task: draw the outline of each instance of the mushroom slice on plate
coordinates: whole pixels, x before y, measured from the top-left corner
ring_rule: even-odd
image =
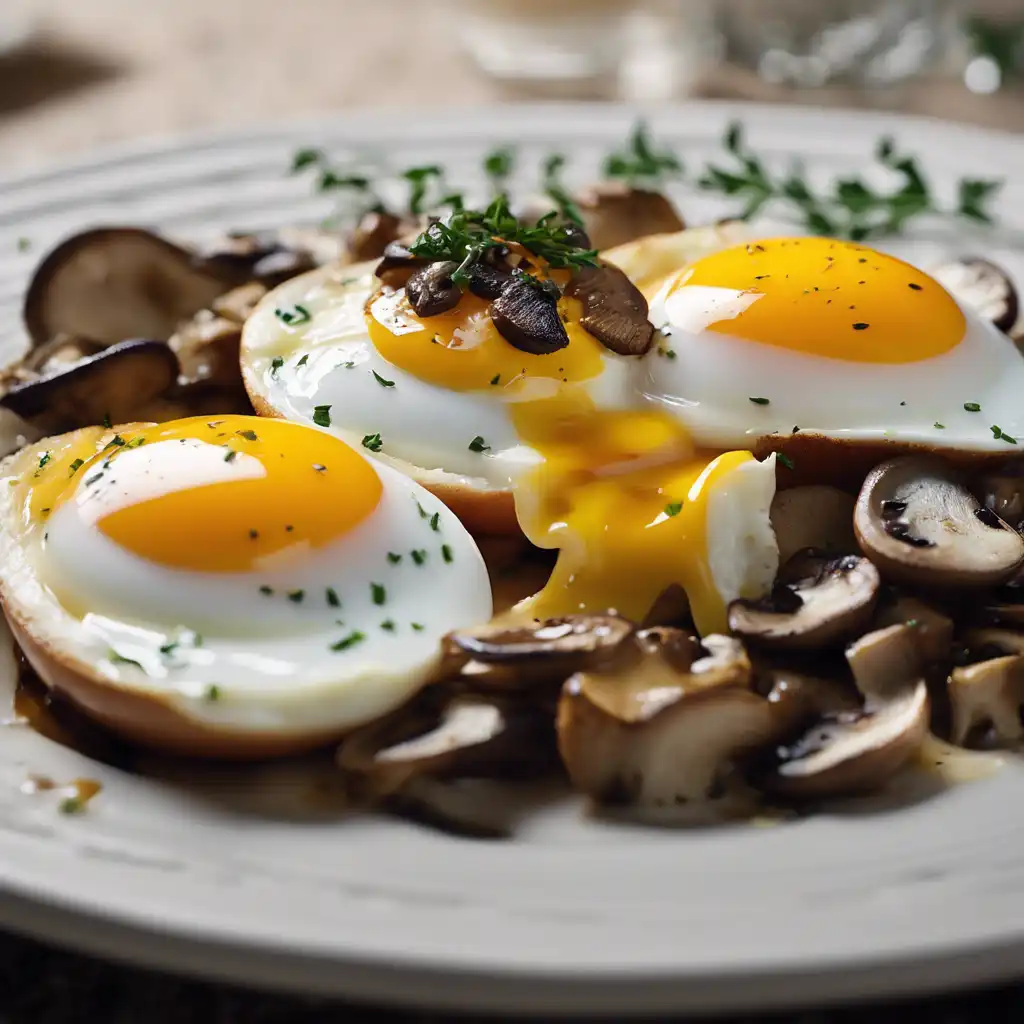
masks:
[[[983,627],[965,630],[961,637],[966,653],[966,661],[974,663],[1011,654],[1024,654],[1024,633],[996,627]]]
[[[926,684],[919,671],[920,657],[909,627],[900,624],[868,635],[849,648],[846,656],[864,701],[860,708],[825,712],[803,733],[774,750],[769,770],[760,775],[759,785],[773,793],[797,798],[835,796],[872,791],[882,785],[910,760],[926,737],[929,721],[929,702]]]
[[[371,210],[364,214],[353,230],[348,240],[348,246],[353,260],[360,261],[377,259],[384,255],[388,245],[394,242],[413,227],[395,215],[384,211]]]
[[[252,281],[258,282],[268,287],[273,287],[318,266],[318,260],[304,247],[285,244],[280,236],[273,232],[231,234],[201,249],[194,258],[195,267],[227,282],[239,285]]]
[[[952,714],[952,741],[962,746],[979,726],[990,726],[999,740],[1006,743],[1019,741],[1024,735],[1024,655],[1012,654],[953,669],[949,677],[948,692]]]
[[[376,277],[381,280],[383,284],[396,289],[405,286],[410,277],[414,272],[427,266],[429,261],[423,258],[413,255],[404,243],[400,241],[391,241],[384,247],[381,259],[374,271]]]
[[[421,317],[429,317],[441,314],[455,307],[462,297],[462,290],[452,281],[452,275],[459,265],[449,260],[430,264],[413,272],[406,284],[406,296],[417,315]]]
[[[941,284],[963,305],[977,313],[982,318],[990,321],[1001,331],[1008,332],[1016,323],[1019,310],[1019,300],[1017,291],[1007,272],[991,261],[977,257],[962,257],[932,268],[931,275]]]
[[[984,505],[1013,527],[1019,529],[1024,522],[1024,460],[1015,460],[996,471],[987,473],[975,481],[972,490],[977,494]]]
[[[853,530],[854,498],[842,490],[827,485],[806,485],[778,491],[773,499],[770,515],[778,546],[780,564],[784,564],[799,551],[810,548],[830,555],[841,555],[857,552],[857,545]]]
[[[354,797],[372,802],[400,791],[411,780],[418,777],[451,778],[527,777],[539,774],[557,763],[551,718],[543,708],[528,702],[483,695],[442,693],[428,690],[402,709],[352,733],[342,742],[336,758]]]
[[[206,381],[220,385],[233,386],[239,379],[239,356],[242,326],[238,323],[218,315],[211,310],[202,310],[169,339],[168,346],[178,357],[182,384],[193,384]]]
[[[139,418],[138,412],[152,400],[175,385],[179,369],[177,357],[162,341],[134,340],[112,346],[95,355],[73,364],[62,371],[14,387],[0,400],[0,404],[48,433],[54,434],[102,422],[105,418],[114,423],[130,422]]]
[[[771,702],[751,690],[751,666],[741,644],[729,637],[711,635],[699,641],[677,630],[664,628],[642,631],[635,635],[633,659],[608,670],[574,674],[563,686],[557,720],[559,750],[574,787],[602,803],[657,808],[707,799],[716,793],[726,772],[742,757],[779,738],[794,726],[786,704]]]
[[[855,505],[854,526],[860,546],[885,577],[896,581],[943,588],[992,586],[1009,580],[1024,563],[1024,538],[975,498],[958,474],[943,461],[930,457],[905,456],[883,463],[868,474]]]
[[[60,334],[29,351],[21,362],[10,369],[12,380],[27,381],[61,372],[73,364],[83,359],[97,354],[107,346],[103,343],[84,337]]]
[[[877,606],[872,625],[876,630],[895,625],[903,624],[911,628],[918,651],[927,665],[943,661],[949,657],[953,645],[954,622],[948,615],[921,599],[907,595],[884,595]]]
[[[257,281],[252,281],[232,289],[215,299],[210,308],[212,312],[221,317],[239,325],[244,324],[262,298],[266,295],[268,290],[265,285]]]
[[[134,228],[100,228],[76,234],[57,247],[40,263],[29,286],[24,303],[24,320],[34,343],[39,346],[58,334],[83,335],[107,345],[138,337],[166,340],[180,323],[211,304],[215,298],[239,281],[210,267],[197,266],[193,254],[148,231]]]
[[[557,307],[557,289],[551,291],[540,281],[521,274],[512,279],[499,296],[488,307],[496,330],[514,347],[529,354],[548,354],[569,346],[569,339]]]
[[[863,630],[871,620],[880,585],[878,570],[865,558],[847,554],[834,560],[824,557],[801,559],[801,571],[810,573],[787,583],[777,583],[768,597],[757,601],[739,599],[729,604],[728,615],[730,630],[743,639],[765,648],[782,649],[819,649],[842,641]]]
[[[581,189],[574,198],[583,217],[585,230],[592,246],[600,250],[610,248],[649,235],[682,231],[685,225],[670,200],[660,192],[638,189],[618,181],[605,181]]]
[[[564,295],[579,299],[582,305],[580,324],[608,349],[620,355],[644,355],[653,341],[654,328],[647,318],[649,305],[642,292],[633,284],[622,270],[609,263],[603,263],[596,267],[586,267],[576,272],[565,287]]]

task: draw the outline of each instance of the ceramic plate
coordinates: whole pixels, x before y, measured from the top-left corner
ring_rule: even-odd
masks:
[[[513,841],[467,841],[387,818],[343,818],[309,801],[309,776],[268,769],[261,781],[229,770],[197,776],[166,771],[154,780],[100,766],[15,724],[0,734],[0,924],[105,955],[252,984],[424,1005],[541,1013],[763,1008],[941,988],[1013,975],[1024,960],[1024,759],[968,784],[944,787],[935,776],[921,777],[875,804],[851,804],[764,828],[743,823],[660,831],[587,817],[576,799],[550,797],[521,812]],[[292,150],[306,145],[403,164],[444,162],[456,182],[474,179],[482,151],[500,141],[518,142],[526,166],[555,147],[573,155],[573,173],[583,179],[626,133],[637,112],[621,108],[545,106],[434,114],[368,114],[124,150],[0,184],[0,353],[5,363],[23,347],[19,296],[41,252],[73,230],[108,223],[150,224],[186,236],[321,219],[331,206],[286,172]],[[693,167],[720,151],[718,139],[729,117],[745,119],[753,145],[778,161],[802,160],[814,175],[831,176],[862,168],[883,131],[918,156],[946,196],[959,175],[1007,175],[998,229],[976,235],[937,221],[898,248],[919,262],[971,248],[1024,274],[1024,139],[936,123],[858,114],[692,104],[651,117],[655,134],[675,144]],[[56,793],[26,793],[32,772],[62,780],[97,777],[105,788],[84,815],[61,815]],[[682,195],[683,209],[694,223],[725,212],[698,195]],[[0,679],[9,692],[15,672],[5,639]]]

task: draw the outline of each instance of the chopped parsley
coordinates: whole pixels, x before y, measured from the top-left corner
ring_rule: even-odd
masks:
[[[427,552],[423,549],[415,549],[410,552],[410,554],[414,562],[418,566],[423,565],[427,557]]]
[[[476,435],[471,441],[468,446],[469,451],[480,453],[490,450],[490,446],[488,446],[482,436]]]
[[[794,467],[794,462],[787,454],[780,452],[776,454],[778,462],[786,468],[792,470]]]
[[[258,436],[255,431],[250,429],[235,432],[240,436],[249,441],[258,441]]]
[[[132,449],[140,447],[146,442],[146,438],[143,436],[139,436],[126,443],[125,448],[128,449]]]
[[[30,250],[31,243],[30,239],[26,237],[19,237],[17,241],[17,252],[24,253]]]
[[[763,397],[749,397],[749,401],[754,404],[765,406],[770,405],[770,399]]]
[[[451,546],[445,543],[441,548],[442,557],[445,563],[451,563],[453,560],[453,552]]]
[[[288,591],[287,596],[288,600],[294,603],[301,603],[304,598],[304,590],[298,589],[299,590]]]
[[[306,307],[296,303],[292,309],[275,308],[274,313],[286,326],[297,326],[311,321],[311,315]]]
[[[379,452],[382,447],[382,440],[380,432],[366,435],[362,439],[362,446],[373,452]]]
[[[84,464],[85,460],[78,458],[71,463],[70,468],[69,476],[73,476]]]
[[[375,605],[383,605],[386,601],[386,589],[384,585],[371,582],[370,586],[372,599]]]
[[[933,423],[933,427],[936,429],[945,429],[945,425],[937,421]]]
[[[390,388],[395,386],[395,382],[384,378],[374,370],[372,373],[377,382],[383,387]]]
[[[340,368],[344,368],[349,369],[354,368],[356,364],[354,361],[345,361],[338,365]]]
[[[415,631],[423,631],[425,627],[422,623],[412,622],[410,627]]]
[[[233,462],[237,456],[238,452],[233,449],[229,449],[226,453],[224,457],[224,461],[228,463]]]
[[[259,592],[265,596],[269,596],[274,593],[273,588],[267,585],[261,585],[259,588]]]
[[[435,512],[430,518],[430,527],[435,532],[439,532],[440,528],[440,512]]]
[[[211,702],[219,700],[221,693],[220,688],[214,684],[210,684],[205,691],[205,699]]]
[[[296,364],[297,369],[299,367],[305,366],[308,361],[308,353],[300,357]]]
[[[278,370],[284,365],[284,359],[281,357],[274,357],[271,362],[271,376],[276,378]]]
[[[165,655],[171,655],[180,645],[180,641],[172,641],[160,646],[159,651]]]
[[[51,453],[46,450],[39,460],[38,464],[39,468],[41,468],[51,461]]]
[[[490,380],[490,385],[495,386],[500,383],[501,375],[502,374],[498,373]]]
[[[109,412],[104,414],[102,420],[102,424],[106,429],[110,429],[112,426],[112,424]]]
[[[345,637],[329,646],[332,651],[343,651],[348,649],[365,640],[365,634],[355,629]]]
[[[970,412],[980,412],[981,408],[980,404],[975,402],[966,402],[963,406],[964,410]]]
[[[101,470],[100,472],[96,473],[91,476],[86,478],[84,482],[86,487],[89,487],[96,483],[103,478],[103,471]]]
[[[416,503],[417,509],[421,519],[428,519],[430,515],[423,507],[421,503],[417,499]]]
[[[683,501],[672,502],[665,505],[664,510],[665,515],[669,517],[674,517],[679,514],[683,506]]]
[[[83,800],[78,797],[71,796],[64,799],[60,802],[59,807],[60,813],[67,815],[74,815],[82,813],[85,809],[85,804]]]
[[[329,606],[337,608],[341,606],[341,602],[335,589],[331,587],[326,587],[326,599]]]
[[[144,666],[136,659],[131,658],[121,654],[115,648],[110,648],[108,652],[108,660],[113,663],[118,664],[127,664],[132,665],[145,672]]]
[[[392,564],[396,564],[400,563],[402,559],[402,554],[394,552],[388,552],[387,557],[388,561]]]
[[[332,424],[330,415],[331,405],[327,405],[319,405],[314,408],[313,421],[317,426],[324,427],[328,427]]]
[[[996,425],[992,425],[991,430],[994,438],[1003,440],[1011,444],[1018,444],[1017,438],[1003,432],[1001,428]]]
[[[394,632],[396,628],[394,621],[390,619],[386,619],[380,623],[380,628],[385,631]]]
[[[857,331],[861,331],[869,328],[870,324],[863,322],[856,322],[852,324],[853,329]]]
[[[118,433],[104,446],[104,451],[112,447],[123,447],[126,443],[125,439]]]

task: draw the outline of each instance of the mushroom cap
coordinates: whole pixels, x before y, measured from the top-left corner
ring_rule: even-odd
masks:
[[[608,349],[620,355],[644,355],[653,341],[654,328],[648,319],[648,303],[642,292],[633,284],[622,270],[610,263],[602,262],[599,266],[582,268],[575,273],[565,287],[565,295],[579,299],[582,305],[580,324]]]
[[[1011,654],[952,669],[949,677],[948,692],[952,714],[951,738],[957,745],[964,745],[976,727],[987,723],[993,728],[997,737],[1004,742],[1017,742],[1024,736],[1024,654]]]
[[[603,181],[579,190],[575,198],[584,220],[584,227],[594,247],[600,249],[610,248],[642,237],[661,233],[678,232],[684,229],[684,223],[670,200],[660,192],[634,188],[623,182],[615,181]]]
[[[880,579],[877,569],[865,558],[849,555],[836,559],[814,558],[813,573],[788,584],[777,584],[770,596],[759,601],[736,600],[729,605],[728,616],[730,630],[745,640],[766,648],[800,650],[821,649],[844,640],[866,627],[870,621],[879,591]]]
[[[848,554],[858,550],[853,529],[854,497],[846,492],[828,485],[806,485],[777,491],[772,503],[770,515],[779,550],[779,560],[782,565],[801,550],[811,549],[832,555]]]
[[[523,275],[511,280],[496,299],[491,302],[489,312],[496,329],[514,347],[531,354],[548,354],[569,346],[569,339],[558,310],[556,297],[538,282]]]
[[[980,257],[964,256],[932,268],[929,273],[941,284],[963,305],[972,310],[1003,332],[1008,332],[1016,324],[1019,311],[1019,298],[1017,290],[1007,272],[992,261]]]
[[[854,526],[861,548],[887,579],[942,588],[991,586],[1009,580],[1024,564],[1024,539],[975,498],[957,472],[940,459],[905,455],[877,466],[865,480],[855,507]]]

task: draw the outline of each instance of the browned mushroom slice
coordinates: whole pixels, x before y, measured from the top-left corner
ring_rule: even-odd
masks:
[[[252,281],[231,290],[218,297],[211,305],[211,311],[221,317],[239,325],[243,325],[257,305],[267,293],[268,289],[265,285],[257,281]]]
[[[86,337],[58,335],[29,352],[22,363],[13,369],[17,379],[30,380],[60,372],[80,360],[96,354],[107,346],[103,343]]]
[[[336,758],[354,798],[374,801],[398,792],[416,777],[452,778],[530,777],[549,770],[557,761],[551,716],[535,703],[492,695],[467,694],[455,695],[426,691],[407,706],[350,734],[340,747]]]
[[[132,228],[101,228],[77,234],[54,249],[40,264],[28,288],[24,305],[24,321],[35,344],[42,344],[58,334],[82,335],[108,345],[138,336],[166,340],[180,323],[208,306],[236,280],[196,266],[192,254],[148,231]]]
[[[599,615],[577,615],[531,622],[516,626],[490,625],[456,631],[448,635],[449,642],[470,657],[484,663],[562,662],[573,665],[596,658],[603,659],[634,633],[633,622],[613,614]]]
[[[965,630],[961,638],[968,657],[964,659],[972,663],[1013,654],[1024,654],[1024,634],[1013,630],[994,627],[983,627]]]
[[[951,738],[955,744],[964,745],[979,728],[988,727],[993,731],[997,740],[1003,743],[1013,743],[1024,737],[1024,655],[1012,654],[953,669],[949,677],[948,692],[952,714]]]
[[[736,600],[728,608],[729,629],[743,639],[769,649],[820,649],[843,641],[863,630],[870,621],[879,592],[880,580],[877,569],[865,558],[848,555],[837,559],[815,558],[801,567],[801,573],[811,569],[814,573],[775,587],[768,597],[758,601]]]
[[[1000,331],[1007,332],[1016,324],[1019,309],[1019,298],[1016,288],[1005,270],[989,260],[976,257],[963,257],[932,268],[931,275],[951,293],[961,304],[974,311],[982,318],[991,321]]]
[[[239,285],[255,280],[270,288],[315,268],[319,263],[307,249],[285,245],[277,234],[270,232],[252,234],[238,233],[229,235],[198,251],[193,259],[196,267],[224,281]]]
[[[449,261],[433,263],[414,272],[409,278],[406,285],[406,295],[416,314],[421,317],[429,317],[441,314],[455,307],[462,297],[461,288],[453,283],[451,275],[458,268],[456,263]]]
[[[566,347],[569,340],[557,306],[557,296],[540,282],[522,275],[513,279],[490,305],[489,311],[496,329],[513,347],[530,354],[548,354]]]
[[[57,433],[99,423],[106,418],[115,423],[129,422],[138,418],[138,410],[155,397],[164,393],[174,385],[179,371],[177,357],[162,341],[135,340],[121,343],[72,365],[63,371],[13,388],[0,400],[0,404],[50,433]]]
[[[751,690],[751,665],[741,645],[731,638],[711,635],[700,641],[668,628],[636,633],[634,658],[628,665],[573,675],[564,685],[558,709],[557,727],[560,753],[575,787],[600,802],[646,808],[666,807],[707,798],[717,792],[723,778],[738,759],[784,735],[794,724],[787,703],[770,701]]]
[[[206,381],[220,385],[231,385],[239,380],[239,356],[242,326],[237,323],[217,315],[209,310],[203,310],[170,338],[167,344],[178,357],[182,383],[190,384]]]
[[[806,485],[778,491],[772,503],[770,515],[778,546],[780,565],[802,550],[810,549],[831,555],[841,555],[856,552],[857,546],[853,529],[854,497],[834,487],[822,485]]]
[[[377,259],[384,255],[389,244],[395,242],[409,227],[398,217],[385,211],[369,211],[363,215],[349,237],[348,243],[352,258],[356,261]]]
[[[774,749],[769,770],[761,775],[758,784],[772,793],[799,798],[837,796],[868,792],[884,784],[914,756],[928,732],[929,706],[927,687],[920,670],[921,658],[910,627],[898,625],[869,634],[848,649],[847,656],[856,684],[864,699],[861,708],[825,712],[796,738]]]
[[[576,272],[565,287],[565,296],[579,299],[582,305],[580,324],[606,347],[620,355],[644,355],[653,341],[654,327],[647,319],[648,305],[644,296],[620,269],[609,263],[603,263],[597,267],[587,267]]]
[[[382,258],[375,269],[375,275],[386,285],[395,289],[405,286],[410,277],[416,270],[426,267],[430,261],[414,255],[410,252],[406,245],[399,241],[394,241],[385,246]]]
[[[669,199],[661,193],[633,188],[622,182],[608,181],[596,184],[582,190],[576,195],[576,202],[583,216],[586,233],[592,247],[602,250],[648,235],[681,231],[686,226]]]
[[[979,497],[982,503],[1002,519],[1018,530],[1024,522],[1024,460],[1016,460],[993,472],[987,473],[975,481],[972,489]]]
[[[857,501],[853,522],[861,548],[887,578],[902,582],[941,587],[978,587],[995,585],[1010,579],[1024,563],[1024,539],[975,498],[958,474],[940,459],[906,456],[883,463],[868,474]]]
[[[902,624],[911,628],[916,646],[926,665],[930,665],[947,660],[953,645],[954,622],[948,615],[917,597],[899,594],[885,595],[878,603],[872,625],[875,630]]]

